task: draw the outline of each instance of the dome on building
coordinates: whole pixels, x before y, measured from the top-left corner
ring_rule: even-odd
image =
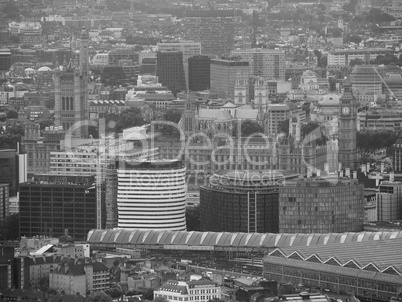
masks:
[[[372,65],[356,65],[353,70],[349,77],[350,80],[352,84],[367,83],[382,83],[382,81],[376,67]]]
[[[44,67],[41,67],[37,70],[40,72],[47,72],[52,70],[52,69],[46,66],[42,66]]]
[[[318,103],[321,106],[329,106],[334,107],[339,106],[339,97],[337,94],[331,93],[324,96],[323,97]]]

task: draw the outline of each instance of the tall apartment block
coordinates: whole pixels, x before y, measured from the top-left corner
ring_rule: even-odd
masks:
[[[168,87],[168,89],[172,91],[175,96],[178,92],[186,90],[186,84],[184,68],[183,59],[183,53],[179,51],[157,51],[157,65],[156,74],[160,83],[164,86]]]
[[[286,120],[290,118],[290,110],[288,105],[284,104],[268,104],[268,109],[266,113],[265,132],[267,135],[271,135],[276,136],[279,132],[279,126],[280,122]]]
[[[364,189],[363,185],[358,183],[357,179],[344,178],[338,179],[322,179],[318,177],[316,178],[303,179],[295,182],[288,181],[284,186],[279,189],[279,233],[331,233],[358,232],[363,230],[364,212]]]
[[[60,127],[56,127],[46,128],[40,135],[39,124],[31,123],[24,125],[25,133],[22,144],[27,156],[27,173],[32,174],[36,173],[41,174],[45,174],[50,172],[50,161],[51,163],[50,155],[52,151],[56,151],[60,149],[60,141],[65,138],[65,131]]]
[[[221,98],[227,98],[234,99],[234,96],[236,80],[239,76],[248,77],[249,73],[249,61],[239,60],[235,58],[229,58],[227,59],[215,59],[211,60],[210,67],[210,87],[211,93],[215,94]]]
[[[72,136],[80,138],[88,136],[88,127],[83,125],[78,125],[89,118],[88,101],[88,54],[88,42],[89,40],[87,32],[84,27],[81,31],[79,44],[80,46],[79,62],[78,66],[74,66],[73,61],[70,62],[66,70],[57,72],[54,77],[55,89],[55,126],[57,127],[61,126],[66,130],[70,129]]]
[[[200,42],[202,47],[201,54],[211,56],[228,56],[234,48],[235,27],[234,14],[234,10],[212,10],[208,11],[188,11],[185,19],[184,20],[185,26],[188,30],[188,37],[195,40],[196,42]]]
[[[246,49],[234,50],[232,53],[233,56],[240,56],[244,60],[248,61],[249,65],[250,75],[254,76],[263,77],[267,79],[274,80],[285,80],[285,53],[279,50],[263,49],[258,49]]]
[[[394,222],[398,220],[402,219],[402,182],[382,182],[379,187],[379,193],[377,193],[377,221],[387,221]]]
[[[68,233],[76,240],[85,240],[87,233],[92,229],[97,228],[97,201],[95,180],[95,176],[82,176],[54,175],[46,174],[44,175],[36,175],[29,181],[21,185],[20,190],[20,235],[29,237],[39,235],[45,235],[53,237],[61,237],[68,229]]]
[[[199,91],[206,90],[210,88],[210,58],[207,56],[193,56],[188,59],[188,67],[189,89],[191,91]]]
[[[5,220],[5,219],[10,213],[9,206],[9,185],[5,183],[0,183],[0,223]]]

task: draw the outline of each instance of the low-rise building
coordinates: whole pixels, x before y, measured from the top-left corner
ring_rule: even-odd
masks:
[[[154,293],[154,299],[163,298],[169,302],[180,301],[206,302],[213,299],[221,299],[221,288],[215,283],[209,280],[187,281],[170,280],[165,283],[158,289]]]
[[[66,294],[73,294],[80,293],[81,295],[85,295],[89,292],[97,291],[107,289],[109,286],[109,270],[102,262],[87,262],[87,260],[79,260],[76,264],[67,262],[59,265],[54,271],[49,274],[49,287],[58,290],[64,290]]]

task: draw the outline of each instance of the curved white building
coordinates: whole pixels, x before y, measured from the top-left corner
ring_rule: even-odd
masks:
[[[186,230],[186,220],[185,216],[186,202],[186,185],[185,180],[186,171],[182,161],[175,161],[153,162],[147,162],[120,162],[117,170],[118,178],[118,194],[117,198],[118,212],[118,228],[132,229],[173,230]]]

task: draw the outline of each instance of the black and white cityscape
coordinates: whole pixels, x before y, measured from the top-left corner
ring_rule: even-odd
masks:
[[[402,302],[402,0],[0,0],[0,302]]]

